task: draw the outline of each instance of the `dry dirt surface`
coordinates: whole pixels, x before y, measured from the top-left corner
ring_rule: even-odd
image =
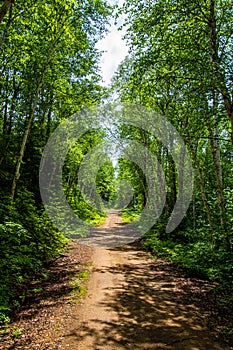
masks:
[[[143,251],[139,242],[111,249],[82,245],[72,240],[67,251],[59,258],[50,264],[48,271],[48,277],[43,281],[33,281],[29,289],[37,289],[38,293],[32,293],[27,296],[22,306],[17,310],[14,318],[5,334],[0,334],[0,350],[22,349],[27,350],[64,350],[68,349],[77,350],[112,350],[116,349],[137,350],[149,349],[212,350],[231,349],[226,345],[217,340],[215,331],[208,330],[207,323],[211,315],[218,317],[216,306],[212,298],[211,291],[214,285],[202,280],[189,276],[173,264],[162,260],[154,260],[151,255]],[[87,295],[81,298],[74,291],[70,281],[74,281],[79,273],[88,269],[91,271],[87,286]],[[111,212],[105,224],[99,228],[101,234],[106,230],[113,229],[119,225],[124,226],[118,212]]]
[[[77,307],[77,302],[79,299],[74,293],[74,289],[71,281],[75,281],[77,276],[88,269],[93,255],[92,249],[86,246],[80,245],[75,242],[69,242],[68,250],[57,259],[50,263],[46,272],[48,277],[42,279],[35,275],[35,280],[26,286],[27,294],[20,307],[16,308],[15,313],[12,317],[12,321],[5,330],[0,328],[0,350],[11,350],[15,349],[30,350],[57,350],[61,339],[62,331],[62,325],[65,324],[66,315],[69,314],[72,307]]]
[[[104,224],[99,227],[93,227],[89,230],[89,234],[87,237],[76,240],[80,243],[88,246],[110,248],[123,246],[124,245],[136,241],[140,236],[140,232],[136,228],[124,223],[122,223],[122,219],[119,211],[113,209],[109,211],[108,215]]]
[[[136,350],[149,349],[205,350],[209,349],[214,350],[227,349],[227,345],[222,345],[215,340],[213,335],[207,330],[206,319],[202,312],[189,297],[196,287],[199,291],[205,292],[213,286],[201,281],[193,281],[181,275],[170,263],[159,260],[153,260],[149,254],[142,251],[137,243],[113,249],[94,248],[92,260],[93,264],[91,276],[88,283],[88,293],[80,306],[72,310],[71,314],[67,317],[63,337],[58,349],[86,350],[93,349],[97,350],[132,349]],[[112,212],[105,224],[100,230],[102,235],[103,227],[107,229],[112,228],[122,223],[118,212]]]

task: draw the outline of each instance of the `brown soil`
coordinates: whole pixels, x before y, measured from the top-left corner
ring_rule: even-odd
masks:
[[[37,293],[33,292],[27,295],[23,303],[20,308],[15,310],[15,314],[12,322],[5,331],[1,330],[0,337],[0,350],[22,349],[23,350],[53,350],[58,349],[58,345],[60,341],[63,321],[70,310],[77,299],[73,295],[73,288],[71,283],[80,272],[87,269],[91,260],[93,254],[92,249],[82,245],[77,244],[77,242],[71,242],[66,253],[51,263],[47,271],[48,277],[42,281],[34,281],[27,286],[28,290],[43,290]]]
[[[23,307],[17,311],[17,315],[9,330],[2,338],[1,350],[19,349],[32,350],[36,349],[45,350],[71,349],[76,350],[105,350],[123,349],[130,350],[156,349],[209,350],[231,349],[227,346],[216,340],[216,332],[208,330],[207,324],[210,314],[214,314],[216,306],[210,297],[214,285],[204,281],[186,276],[184,272],[171,263],[160,260],[155,260],[141,249],[139,242],[114,249],[94,248],[81,245],[74,241],[70,245],[68,251],[51,265],[49,269],[49,278],[43,282],[33,284],[34,288],[43,288],[43,292],[28,296]],[[81,299],[72,295],[72,289],[69,281],[75,277],[81,270],[91,269],[91,274],[87,286],[88,294]],[[121,223],[118,213],[112,212],[104,226],[107,230]],[[12,337],[13,328],[23,330],[17,338]]]

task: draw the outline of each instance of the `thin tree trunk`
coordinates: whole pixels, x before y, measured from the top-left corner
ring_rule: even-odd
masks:
[[[177,200],[177,194],[176,177],[176,169],[174,161],[172,157],[168,154],[169,172],[169,179],[171,191],[172,197],[172,201],[171,205],[173,208]],[[174,144],[173,135],[170,134],[170,143],[169,148],[171,151],[174,147]],[[170,162],[169,160],[170,157]]]
[[[158,187],[161,187],[161,184],[163,184],[163,179],[161,159],[162,159],[162,147],[161,143],[158,142],[157,155],[158,163],[158,167],[156,171],[157,171],[158,181]],[[156,191],[157,196],[156,201],[157,204],[158,202],[160,206],[161,202],[161,196],[159,191],[160,190]]]
[[[3,124],[3,129],[2,133],[4,134],[8,133],[6,132],[7,128],[8,120],[7,121],[8,107],[8,91],[9,75],[9,70],[8,73],[6,77],[5,90],[4,88],[5,96],[5,101],[3,117],[4,117]]]
[[[17,183],[19,179],[20,175],[20,170],[22,161],[24,156],[27,140],[29,135],[33,120],[41,89],[43,85],[44,78],[48,69],[54,50],[55,52],[57,42],[61,36],[63,32],[59,32],[58,36],[56,38],[52,44],[48,53],[46,61],[44,65],[44,68],[38,82],[37,89],[29,116],[27,124],[22,141],[19,155],[16,166],[15,174],[12,183],[11,192],[10,197],[11,195],[12,200],[14,200]],[[66,18],[60,24],[60,29],[65,24]],[[62,14],[61,17],[62,19]]]
[[[214,116],[213,125],[212,125],[209,113],[207,113],[207,123],[210,140],[210,144],[215,172],[217,189],[218,197],[218,204],[220,212],[221,224],[222,227],[224,227],[224,215],[225,209],[223,195],[222,173],[222,170],[220,158],[220,150],[218,138],[218,128],[216,111],[217,103],[218,103],[216,99],[215,92],[213,95],[214,112]]]
[[[194,195],[193,197],[192,205],[193,207],[193,229],[195,233],[196,230],[196,199]],[[195,176],[194,178],[194,189],[195,187],[195,182],[196,184]]]
[[[9,117],[8,119],[6,118],[5,128],[4,129],[4,133],[9,135],[11,132],[12,126],[12,122],[13,116],[16,106],[17,97],[19,93],[20,89],[20,86],[16,86],[16,84],[15,75],[13,78],[13,91],[12,101],[9,113]]]
[[[5,0],[0,10],[0,23],[2,22],[7,13],[10,9],[13,3],[13,0]]]
[[[52,111],[52,107],[51,105],[47,116],[47,120],[46,135],[46,139],[48,139],[50,135],[51,129],[51,123]]]
[[[198,160],[196,152],[193,145],[191,141],[191,138],[188,130],[186,128],[187,139],[191,153],[195,163],[198,173],[199,177],[199,181],[201,192],[202,200],[206,211],[209,224],[211,231],[213,231],[213,226],[214,228],[212,217],[210,208],[208,202],[205,189],[205,186],[203,174],[200,164]]]
[[[143,200],[142,207],[144,208],[146,206],[147,200],[148,185],[146,179],[146,175],[148,171],[147,168],[147,163],[148,161],[146,157],[144,159],[144,168],[142,174],[142,179],[140,178],[142,183],[143,189]],[[149,144],[148,139],[148,135],[147,137],[146,133],[144,129],[141,129],[140,132],[144,147],[145,148],[147,148]]]
[[[9,10],[9,17],[3,32],[2,38],[0,44],[0,50],[1,50],[3,46],[7,36],[9,28],[13,20],[12,17],[12,5]]]
[[[218,51],[219,47],[217,33],[216,13],[215,6],[215,0],[210,0],[210,14],[208,24],[209,24],[210,34],[211,57],[214,71],[216,87],[220,90],[223,100],[226,111],[230,122],[231,128],[231,142],[233,145],[233,102],[230,94],[227,88],[224,75],[222,74],[220,65],[221,61]]]
[[[214,91],[213,94],[213,99],[214,119],[213,121],[214,125],[212,126],[210,117],[208,112],[207,115],[207,122],[208,130],[210,138],[210,144],[215,172],[217,189],[218,199],[218,205],[220,213],[220,221],[222,229],[224,233],[226,248],[228,250],[230,250],[230,241],[225,224],[225,208],[223,191],[222,170],[220,152],[219,139],[218,141],[219,133],[218,129],[217,112],[218,100]]]
[[[49,102],[49,110],[47,116],[47,122],[45,135],[47,141],[48,137],[49,138],[51,130],[51,124],[52,114],[53,98],[53,90],[50,95]]]
[[[27,140],[30,133],[31,125],[32,127],[32,122],[34,117],[35,111],[39,97],[40,92],[42,87],[45,75],[48,68],[49,63],[50,59],[48,59],[46,63],[43,71],[39,79],[39,80],[36,92],[31,111],[30,112],[26,128],[24,134],[17,163],[14,178],[12,183],[11,192],[11,196],[12,200],[14,200],[16,187],[20,176],[20,170],[25,151]]]
[[[20,89],[19,86],[16,86],[14,77],[13,80],[13,87],[14,93],[13,91],[12,101],[9,113],[9,118],[7,117],[8,111],[8,97],[6,96],[5,106],[4,117],[3,131],[3,135],[9,135],[11,134],[12,124],[13,115],[16,107],[16,102],[18,94]],[[4,155],[1,156],[0,161],[0,165],[1,165],[6,157],[7,150],[9,146],[10,142],[9,138],[4,146]]]

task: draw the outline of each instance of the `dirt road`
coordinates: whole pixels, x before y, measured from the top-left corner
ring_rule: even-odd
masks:
[[[207,329],[204,318],[197,306],[187,299],[187,288],[191,289],[196,287],[191,280],[179,275],[175,269],[171,270],[171,264],[163,261],[154,261],[149,254],[143,252],[136,244],[113,249],[94,248],[92,272],[88,284],[88,294],[67,319],[62,341],[58,349],[87,350],[91,349],[98,350],[130,349],[138,350],[149,349],[212,350],[228,349],[227,347],[216,342]],[[109,228],[120,222],[118,213],[112,213],[104,227]],[[203,291],[209,288],[208,284],[203,282]]]

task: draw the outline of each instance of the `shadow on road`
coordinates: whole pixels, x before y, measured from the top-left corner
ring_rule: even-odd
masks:
[[[107,349],[111,350],[118,349],[132,350],[153,349],[207,350],[226,349],[212,339],[198,308],[187,299],[189,285],[191,294],[193,282],[185,278],[169,263],[162,261],[152,261],[145,252],[141,251],[138,246],[130,245],[115,250],[111,250],[112,254],[119,255],[122,262],[112,266],[99,267],[93,271],[98,274],[110,275],[114,278],[123,277],[112,291],[107,287],[102,291],[103,297],[96,310],[96,316],[86,322],[79,323],[67,336],[73,338],[78,344],[87,341],[87,344],[92,344],[86,349]],[[98,307],[116,316],[109,320],[102,319],[98,313]],[[202,285],[203,293],[210,287],[205,281],[197,281]]]

